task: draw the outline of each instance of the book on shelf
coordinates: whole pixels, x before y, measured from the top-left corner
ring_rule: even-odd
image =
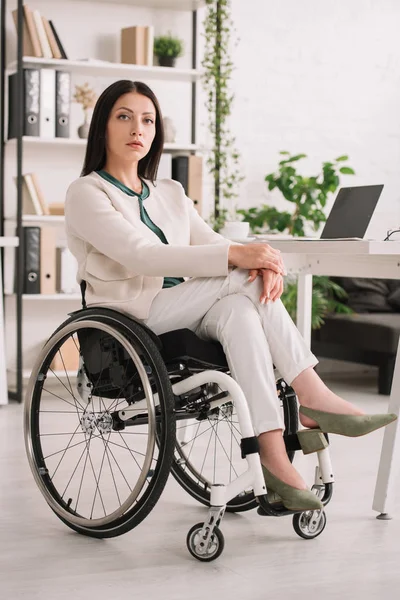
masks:
[[[67,55],[63,46],[60,39],[53,22],[52,20],[49,20],[49,24],[52,31],[55,39],[60,51],[62,59],[68,59]]]
[[[37,10],[33,10],[33,16],[37,33],[38,35],[43,57],[49,59],[53,58],[53,54],[46,33],[43,23],[41,13]]]
[[[49,215],[54,216],[64,216],[64,203],[51,203],[48,205]]]
[[[24,56],[31,56],[39,58],[56,59],[67,59],[66,53],[55,28],[54,24],[45,17],[37,10],[32,10],[28,5],[24,4],[23,7],[23,52]],[[12,14],[17,31],[18,31],[18,12],[16,8]]]
[[[43,212],[43,215],[47,216],[50,215],[50,212],[47,204],[44,197],[37,175],[35,173],[31,173],[29,174],[31,179],[39,201],[41,207]]]
[[[27,173],[22,175],[23,180],[22,183],[22,212],[26,215],[37,215],[41,216],[50,214],[49,209],[46,203],[37,177],[35,173]],[[17,183],[17,177],[14,178],[16,185]]]
[[[42,17],[43,26],[52,52],[53,58],[57,59],[61,59],[62,55],[60,49],[58,45],[52,29],[48,20],[44,17]]]
[[[23,23],[23,56],[33,56],[42,57],[41,53],[36,55],[36,51],[41,52],[40,48],[37,50],[34,49],[33,42],[28,25],[26,18],[24,16]],[[12,13],[13,18],[16,29],[18,32],[18,11],[16,8]]]
[[[24,106],[23,135],[28,136],[50,138],[59,137],[68,138],[70,133],[71,77],[70,73],[49,68],[41,69],[24,68],[23,73],[23,102]],[[14,73],[9,76],[9,88],[8,101],[9,105],[8,118],[8,140],[17,137],[18,114],[18,74]]]
[[[128,64],[133,64],[145,66],[153,66],[154,26],[133,26],[121,29],[121,63]]]

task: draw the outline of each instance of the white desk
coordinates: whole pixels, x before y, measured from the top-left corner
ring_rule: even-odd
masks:
[[[7,370],[6,360],[5,345],[4,311],[3,302],[3,290],[2,273],[0,268],[0,405],[7,404],[8,402]],[[5,247],[17,247],[19,242],[18,237],[0,237],[0,248]]]
[[[291,240],[281,240],[271,237],[263,239],[258,237],[257,241],[265,241],[282,252],[284,261],[288,271],[299,275],[297,315],[297,325],[307,342],[311,343],[311,319],[312,275],[318,275],[360,277],[370,277],[400,279],[400,242],[390,242],[359,240],[361,241]],[[400,467],[400,448],[398,444],[400,419],[386,427],[384,437],[372,509],[384,515],[392,511],[395,479]],[[399,342],[388,412],[400,414],[400,341]]]

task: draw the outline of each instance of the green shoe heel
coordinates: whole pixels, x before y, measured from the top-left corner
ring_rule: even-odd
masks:
[[[396,414],[387,414],[365,415],[359,416],[335,414],[300,406],[299,411],[302,414],[314,420],[318,425],[322,432],[342,435],[350,437],[357,437],[365,435],[374,431],[391,423],[397,419]]]
[[[297,511],[318,510],[323,510],[323,505],[317,496],[309,489],[301,490],[293,487],[283,482],[272,474],[263,466],[262,468],[267,489],[271,492],[276,492],[282,500],[283,505],[289,510]]]
[[[297,431],[297,436],[302,450],[305,455],[324,450],[326,448],[329,446],[328,442],[323,432],[319,429],[305,429]]]

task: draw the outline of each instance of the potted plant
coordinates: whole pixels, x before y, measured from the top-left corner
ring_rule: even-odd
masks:
[[[176,58],[181,56],[183,54],[184,46],[183,41],[178,38],[174,37],[170,34],[167,35],[156,37],[154,41],[154,53],[158,58],[159,66],[171,67],[175,67]]]
[[[250,228],[253,233],[267,232],[286,232],[294,236],[304,236],[306,227],[310,226],[315,232],[326,219],[324,211],[329,194],[335,192],[340,183],[340,174],[354,175],[354,170],[345,164],[348,160],[348,156],[343,155],[332,161],[323,163],[320,173],[316,176],[306,177],[298,173],[294,165],[307,156],[303,154],[291,155],[288,151],[281,151],[282,158],[276,171],[265,176],[270,191],[278,189],[286,200],[294,204],[294,209],[290,212],[267,205],[237,210],[250,224]],[[343,288],[326,276],[313,276],[312,305],[312,329],[319,329],[324,322],[324,316],[332,312],[349,313],[354,312],[344,303],[348,295]],[[285,289],[281,299],[292,318],[296,320],[297,296],[297,279],[288,277],[285,282]]]
[[[204,22],[204,29],[205,45],[202,63],[203,71],[203,85],[206,95],[206,106],[209,118],[209,130],[213,139],[212,148],[207,161],[210,173],[214,180],[214,210],[209,220],[213,228],[218,232],[222,229],[226,221],[235,222],[243,220],[236,210],[236,202],[239,195],[238,188],[243,178],[239,164],[240,156],[235,146],[235,139],[229,129],[229,118],[231,114],[234,97],[230,89],[230,84],[233,68],[231,57],[232,46],[236,43],[234,39],[234,27],[231,15],[231,0],[206,0],[206,10]]]

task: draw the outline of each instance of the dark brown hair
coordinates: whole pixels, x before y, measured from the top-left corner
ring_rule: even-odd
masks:
[[[104,90],[96,102],[90,126],[85,158],[81,176],[85,176],[94,171],[101,170],[106,162],[106,133],[107,125],[111,111],[117,100],[126,93],[135,92],[148,97],[154,104],[156,111],[156,131],[154,140],[148,154],[138,162],[138,175],[154,183],[156,177],[164,143],[164,131],[161,110],[157,99],[153,91],[143,82],[127,80],[121,80],[112,84]]]

